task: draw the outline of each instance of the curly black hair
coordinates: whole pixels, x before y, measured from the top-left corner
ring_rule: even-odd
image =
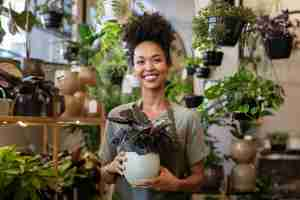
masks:
[[[134,51],[136,47],[142,42],[147,41],[151,41],[157,43],[163,50],[166,57],[167,64],[170,65],[172,64],[170,53],[171,42],[175,39],[174,35],[174,31],[170,23],[162,16],[158,12],[150,14],[146,13],[139,16],[136,15],[125,25],[123,35],[123,40],[126,44],[126,48],[128,49],[129,62],[133,67],[133,61]]]

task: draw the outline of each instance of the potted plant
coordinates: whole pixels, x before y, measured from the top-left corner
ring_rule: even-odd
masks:
[[[181,104],[184,99],[184,96],[189,95],[191,95],[193,92],[193,85],[192,85],[185,81],[180,78],[177,74],[173,74],[173,75],[166,85],[166,90],[165,94],[168,99],[173,102],[177,102],[175,103]]]
[[[253,23],[255,20],[255,15],[251,9],[240,6],[233,6],[226,2],[220,1],[213,1],[210,5],[204,8],[199,10],[198,14],[193,20],[193,25],[194,37],[195,43],[199,44],[199,47],[203,41],[207,40],[207,38],[219,35],[224,35],[218,38],[218,45],[227,46],[234,46],[237,42],[239,38],[243,28],[245,24],[249,23]],[[215,32],[216,30],[217,34]]]
[[[272,18],[268,15],[265,15],[258,18],[256,27],[257,31],[261,34],[264,44],[265,49],[267,54],[270,59],[276,59],[289,58],[293,45],[293,39],[297,36],[290,32],[290,28],[297,26],[298,28],[299,24],[293,25],[289,18],[289,14],[288,10],[284,10],[281,14]]]
[[[202,63],[202,59],[197,57],[193,57],[195,56],[191,57],[186,57],[184,61],[185,68],[188,76],[193,76],[197,68],[199,68],[200,64]]]
[[[196,76],[199,78],[209,78],[210,72],[210,68],[206,66],[200,66],[200,67],[196,69]]]
[[[270,139],[271,149],[273,151],[280,151],[282,152],[286,150],[287,142],[289,136],[287,132],[279,131],[275,131],[268,134],[269,141]]]
[[[224,78],[224,80],[218,82],[214,85],[205,90],[204,94],[205,98],[204,102],[200,107],[200,111],[205,119],[210,123],[215,123],[221,125],[232,127],[232,134],[238,138],[243,138],[251,126],[256,126],[261,118],[268,115],[272,115],[274,111],[278,110],[284,101],[284,92],[281,86],[271,80],[266,79],[244,68],[240,68],[236,73],[229,77]],[[243,123],[236,124],[236,122],[247,122],[248,128],[244,131],[242,126],[237,126]]]
[[[46,28],[50,28],[57,29],[61,27],[63,20],[64,17],[69,18],[71,17],[65,13],[64,10],[61,0],[46,0],[45,3],[42,4],[36,7],[36,11],[38,12],[41,17],[42,20],[41,20],[45,27]]]
[[[125,151],[128,159],[125,163],[125,170],[124,174],[129,183],[133,184],[144,179],[151,178],[158,176],[160,165],[160,158],[159,153],[167,147],[170,147],[170,151],[174,151],[172,144],[176,142],[174,138],[169,134],[171,134],[168,130],[170,123],[169,119],[164,119],[153,121],[149,120],[145,114],[139,109],[137,105],[133,105],[132,108],[121,111],[118,116],[110,117],[107,119],[115,123],[124,124],[128,125],[128,128],[120,130],[112,140],[112,145],[115,145],[119,151]]]
[[[202,102],[204,97],[200,95],[185,95],[184,98],[185,104],[187,108],[196,108],[200,105],[201,105]]]
[[[205,126],[205,140],[206,144],[210,147],[210,152],[203,162],[204,168],[205,181],[201,188],[201,192],[213,193],[217,193],[221,191],[221,187],[224,180],[224,174],[223,163],[224,159],[220,154],[215,145],[218,141],[217,141],[216,137],[210,136],[207,132],[207,128],[209,128]]]

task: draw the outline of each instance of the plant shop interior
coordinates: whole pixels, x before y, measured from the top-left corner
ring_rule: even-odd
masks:
[[[0,0],[0,200],[124,200],[116,191],[118,181],[108,183],[104,177],[113,173],[106,167],[100,152],[107,139],[108,121],[132,125],[130,135],[124,130],[122,138],[116,137],[108,145],[119,144],[126,140],[137,146],[133,152],[125,152],[128,160],[117,162],[125,169],[119,175],[134,195],[141,190],[151,191],[156,196],[126,196],[125,200],[168,199],[212,200],[216,199],[265,200],[300,199],[300,119],[300,105],[300,80],[296,75],[300,70],[300,0],[82,0]],[[159,156],[150,157],[138,148],[161,144],[155,131],[162,135],[168,130],[166,124],[142,118],[133,110],[121,113],[124,118],[113,118],[109,114],[112,109],[120,105],[138,101],[141,97],[141,83],[128,59],[128,50],[123,38],[126,24],[145,14],[158,13],[172,25],[173,40],[170,45],[171,68],[164,84],[165,97],[168,101],[180,106],[197,117],[198,123],[191,132],[199,133],[203,143],[210,150],[200,162],[201,170],[199,184],[192,191],[177,186],[176,190],[138,187],[139,180],[157,180],[164,172],[161,167]],[[173,176],[169,180],[180,179]],[[194,148],[191,152],[200,152]],[[197,135],[191,139],[196,140]]]

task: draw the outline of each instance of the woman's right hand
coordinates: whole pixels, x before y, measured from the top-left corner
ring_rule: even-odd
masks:
[[[112,174],[116,174],[123,175],[123,173],[125,169],[124,162],[128,161],[127,160],[126,155],[125,157],[125,152],[120,152],[114,159],[114,160],[106,166],[107,173],[108,172]]]

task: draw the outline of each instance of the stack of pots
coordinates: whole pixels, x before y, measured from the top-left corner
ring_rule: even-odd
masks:
[[[235,167],[232,169],[231,180],[231,190],[234,192],[242,192],[240,193],[249,192],[254,192],[256,188],[256,169],[254,163],[254,162],[256,155],[256,143],[251,136],[245,136],[245,138],[244,139],[240,139],[234,142],[231,146],[231,155],[234,160],[236,163]]]
[[[96,71],[94,68],[82,66],[74,69],[68,70],[57,70],[55,74],[55,85],[60,89],[60,94],[64,96],[65,102],[65,112],[60,116],[65,117],[96,117],[100,116],[101,112],[101,105],[94,99],[89,96],[86,90],[86,86],[96,86]]]

